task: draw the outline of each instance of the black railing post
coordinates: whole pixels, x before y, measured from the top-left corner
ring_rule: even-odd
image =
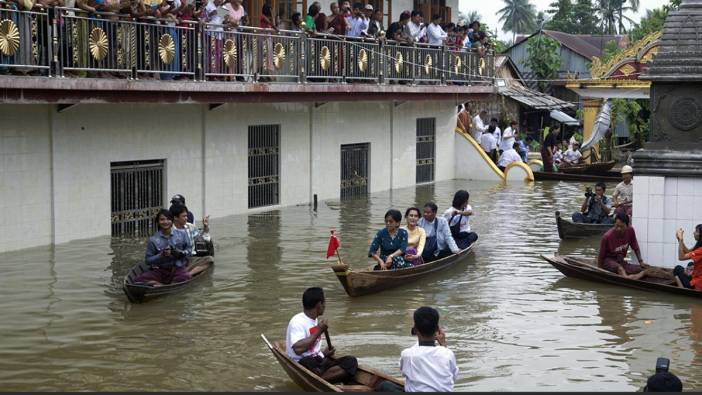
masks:
[[[297,60],[299,67],[299,83],[306,83],[306,64],[308,43],[308,39],[307,35],[304,32],[298,33],[300,45],[300,55]]]

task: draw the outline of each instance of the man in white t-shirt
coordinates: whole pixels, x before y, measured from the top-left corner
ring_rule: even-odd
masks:
[[[567,151],[563,155],[563,157],[561,161],[561,165],[574,165],[579,164],[582,157],[580,150],[580,143],[576,141],[573,143],[572,147],[569,147]]]
[[[479,114],[474,117],[473,122],[473,127],[471,133],[472,137],[477,141],[475,142],[480,142],[480,137],[487,129],[486,121],[487,117],[487,110],[481,110]]]
[[[504,171],[506,167],[510,164],[514,162],[522,162],[522,159],[517,150],[519,148],[519,144],[515,142],[510,149],[504,151],[500,157],[497,163],[498,167],[503,171]]]
[[[356,358],[352,356],[346,356],[335,359],[328,358],[334,355],[335,348],[330,346],[321,351],[321,336],[326,333],[328,326],[327,319],[318,319],[325,311],[325,297],[322,289],[317,287],[305,289],[302,299],[304,311],[294,316],[289,322],[286,334],[286,353],[292,359],[330,383],[336,383],[345,381],[355,376],[358,364]]]
[[[458,375],[458,369],[454,353],[448,349],[445,334],[439,326],[439,314],[437,310],[427,306],[423,306],[414,311],[414,326],[411,331],[419,338],[415,345],[402,351],[400,362],[400,369],[405,380],[404,389],[388,381],[384,381],[377,387],[375,391],[388,392],[404,391],[408,392],[451,392]]]
[[[518,130],[517,131],[518,123],[515,121],[511,121],[509,126],[503,131],[502,138],[501,142],[498,149],[502,152],[511,149],[516,140],[515,139],[515,135],[517,134]]]
[[[488,132],[482,134],[479,142],[482,148],[489,157],[494,161],[494,156],[497,145],[494,135],[490,131],[492,127],[491,125],[488,129]]]
[[[502,139],[502,131],[499,126],[497,118],[492,117],[490,121],[489,130],[490,128],[491,130],[494,125],[493,134],[498,148],[500,144]]]

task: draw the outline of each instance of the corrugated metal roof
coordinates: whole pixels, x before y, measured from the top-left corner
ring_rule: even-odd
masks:
[[[547,110],[555,110],[574,107],[574,104],[567,102],[546,94],[518,85],[514,85],[499,89],[499,94],[520,102],[534,109]]]
[[[589,60],[594,56],[601,56],[604,48],[609,41],[614,40],[619,45],[621,40],[627,36],[619,35],[579,35],[549,30],[542,30],[544,34],[554,39],[572,51],[580,55]],[[538,31],[530,35],[517,37],[514,44],[504,52],[508,51],[513,47],[531,38],[539,33]]]

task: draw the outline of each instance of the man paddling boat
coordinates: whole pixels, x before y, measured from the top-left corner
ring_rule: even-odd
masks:
[[[325,299],[323,289],[316,287],[305,289],[302,299],[304,310],[293,317],[289,322],[286,335],[286,350],[289,357],[322,378],[330,383],[337,383],[349,380],[355,376],[358,366],[357,359],[351,355],[333,359],[335,349],[329,342],[327,337],[328,346],[322,352],[321,345],[321,337],[326,334],[329,326],[326,319],[318,319],[325,312]]]
[[[614,227],[605,233],[602,238],[599,253],[597,259],[598,267],[602,268],[630,279],[639,280],[648,274],[647,267],[649,266],[644,263],[633,227],[629,226],[629,218],[626,214],[620,213],[615,216]],[[632,264],[624,260],[630,246],[636,255],[639,265]]]

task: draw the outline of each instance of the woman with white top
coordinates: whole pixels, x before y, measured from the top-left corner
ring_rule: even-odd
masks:
[[[444,216],[448,222],[453,237],[457,245],[461,249],[465,249],[478,239],[478,235],[471,231],[470,218],[473,214],[472,207],[468,204],[469,198],[469,193],[465,190],[460,190],[455,193],[451,207],[444,212]]]
[[[511,121],[509,126],[504,130],[502,135],[502,139],[499,146],[500,153],[507,150],[511,149],[515,142],[515,136],[517,133],[517,129],[518,123],[515,121]]]

